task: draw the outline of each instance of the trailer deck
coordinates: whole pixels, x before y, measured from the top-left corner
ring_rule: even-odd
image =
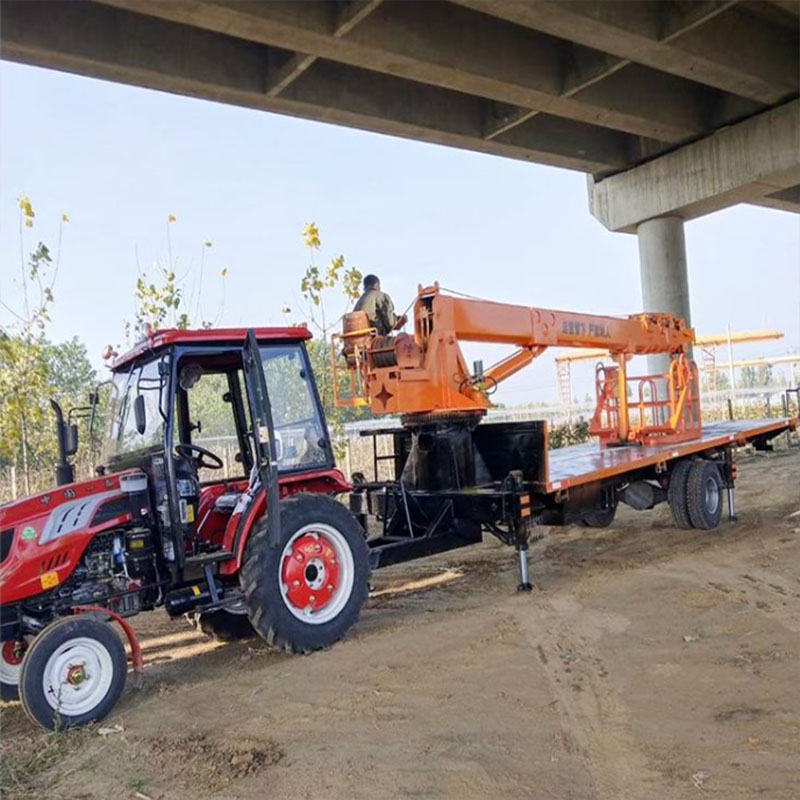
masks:
[[[684,443],[647,446],[632,445],[620,447],[600,448],[595,441],[547,451],[547,465],[546,478],[541,487],[545,494],[611,477],[638,469],[732,444],[743,445],[796,427],[798,419],[786,418],[773,419],[723,421],[704,424],[701,438]]]
[[[448,421],[428,423],[431,429],[440,424],[439,439],[425,431],[394,427],[362,431],[362,435],[373,437],[374,482],[358,481],[351,496],[351,508],[367,531],[381,531],[368,539],[372,569],[476,543],[487,531],[518,550],[520,565],[520,589],[530,589],[527,560],[528,542],[541,537],[543,526],[580,524],[602,528],[613,520],[619,501],[645,511],[662,502],[669,502],[678,526],[711,529],[719,524],[722,513],[722,494],[727,491],[729,519],[734,519],[735,448],[749,443],[762,450],[770,449],[770,439],[797,428],[798,418],[786,418],[706,423],[701,436],[691,441],[656,445],[601,446],[596,441],[549,450],[546,422],[482,423],[465,431],[447,432]],[[386,481],[377,479],[380,460],[393,461],[393,479]],[[377,436],[392,435],[393,452],[378,456]],[[468,483],[460,482],[456,469],[467,462],[475,477]],[[436,453],[435,444],[449,439],[456,445]],[[367,524],[371,515],[379,527]],[[428,457],[420,461],[420,450]]]

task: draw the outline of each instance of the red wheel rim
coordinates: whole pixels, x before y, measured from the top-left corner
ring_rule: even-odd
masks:
[[[309,533],[299,537],[292,543],[290,552],[285,553],[281,569],[281,578],[286,590],[286,600],[297,609],[318,612],[327,606],[339,587],[340,575],[340,567],[333,546],[323,533],[313,534]]]
[[[12,666],[17,666],[22,663],[24,652],[24,648],[19,648],[20,652],[18,654],[18,644],[15,640],[10,640],[2,643],[2,659],[8,664]]]

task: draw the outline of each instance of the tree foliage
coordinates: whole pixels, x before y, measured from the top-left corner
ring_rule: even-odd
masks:
[[[326,268],[318,267],[317,262],[322,245],[319,227],[311,221],[302,232],[303,245],[309,250],[309,263],[301,278],[299,288],[307,303],[309,320],[319,336],[307,344],[309,355],[327,422],[334,439],[341,440],[344,424],[370,415],[365,409],[337,408],[334,404],[332,355],[329,336],[339,325],[344,313],[359,296],[362,273],[356,267],[347,265],[344,255],[340,254],[331,258]],[[342,372],[339,376],[340,388],[343,392],[346,388],[346,377]],[[331,312],[332,307],[337,310],[341,309],[340,313]],[[284,312],[291,312],[287,307]]]
[[[220,304],[214,318],[206,318],[203,311],[204,281],[206,277],[206,251],[214,245],[207,238],[200,244],[198,268],[188,268],[182,276],[178,275],[177,258],[173,258],[171,231],[178,218],[173,214],[169,214],[166,221],[167,244],[167,266],[157,260],[149,271],[140,270],[134,289],[135,310],[133,322],[125,322],[125,336],[127,340],[139,341],[153,331],[165,328],[187,329],[193,326],[204,328],[211,328],[220,320],[225,300],[225,280],[228,270],[225,266],[217,271],[221,282]],[[107,358],[115,354],[114,348],[108,348]]]
[[[67,406],[85,403],[85,392],[93,384],[95,377],[84,347],[77,339],[58,345],[51,344],[46,337],[60,260],[63,228],[69,220],[67,214],[61,214],[58,228],[58,245],[55,253],[40,239],[20,261],[18,284],[22,301],[14,308],[3,299],[2,305],[12,321],[0,329],[0,466],[14,468],[21,476],[25,492],[31,491],[31,479],[37,471],[52,464],[55,447],[55,440],[48,402],[52,397]],[[23,194],[18,200],[20,248],[23,253],[28,249],[28,230],[35,227],[36,215],[31,200]]]

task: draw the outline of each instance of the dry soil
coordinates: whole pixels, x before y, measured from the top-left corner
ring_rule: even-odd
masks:
[[[158,611],[135,620],[148,658],[143,689],[128,688],[106,727],[54,737],[35,732],[16,703],[1,708],[4,796],[62,798],[391,798],[395,797],[524,798],[792,798],[800,797],[800,457],[796,449],[742,459],[738,495],[740,522],[708,533],[673,529],[665,506],[644,514],[621,509],[613,528],[552,530],[531,552],[536,591],[517,595],[513,552],[495,542],[375,573],[373,595],[352,635],[328,651],[300,657],[270,653],[259,640],[220,646]]]

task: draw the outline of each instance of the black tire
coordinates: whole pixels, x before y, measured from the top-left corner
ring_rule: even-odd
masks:
[[[13,701],[19,699],[18,681],[21,662],[18,643],[13,640],[2,642],[0,649],[0,698],[4,701]],[[30,636],[25,640],[30,642]]]
[[[8,683],[0,680],[0,700],[8,702],[9,701],[14,701],[19,699],[19,695],[18,684]]]
[[[693,463],[688,477],[687,489],[688,509],[691,521],[695,528],[703,530],[711,530],[718,526],[722,515],[723,503],[723,482],[717,464],[709,460],[701,460]]]
[[[611,525],[614,519],[617,510],[616,505],[601,509],[594,509],[583,514],[581,521],[584,526],[592,528],[605,528]]]
[[[76,616],[57,620],[36,637],[23,660],[19,683],[20,697],[24,711],[30,719],[48,730],[61,729],[85,725],[101,720],[112,710],[123,691],[127,676],[127,657],[121,640],[110,624],[88,616]],[[69,713],[70,697],[61,704],[54,700],[55,708],[47,698],[55,694],[52,681],[48,693],[45,689],[46,671],[52,678],[58,678],[60,672],[82,667],[86,675],[77,685],[89,680],[84,691],[91,690],[99,679],[102,684],[94,690],[98,700],[88,708],[78,709],[78,713]],[[64,656],[71,641],[78,660],[74,665],[65,658],[63,670],[53,669],[50,659],[59,651]],[[98,658],[92,662],[92,656],[87,657],[87,646],[92,648],[91,652],[100,654],[108,668],[107,674],[101,678],[103,666]],[[72,691],[67,682],[61,681],[59,691]]]
[[[681,460],[674,466],[670,475],[668,489],[668,501],[674,522],[677,527],[684,529],[690,529],[694,527],[689,513],[687,493],[689,474],[694,462],[687,460]]]
[[[247,612],[235,613],[223,609],[211,612],[189,613],[187,617],[193,626],[199,631],[219,641],[234,641],[254,637],[256,633],[249,619]]]
[[[370,572],[368,550],[361,527],[351,513],[332,497],[316,494],[299,494],[281,502],[281,543],[275,547],[269,545],[266,517],[262,518],[250,535],[241,576],[241,580],[252,625],[261,637],[271,646],[292,652],[304,653],[328,647],[343,637],[358,618],[361,608],[367,597]],[[287,566],[291,569],[303,569],[303,579],[307,583],[295,591],[323,592],[330,590],[335,592],[319,611],[314,623],[295,616],[304,612],[290,602],[288,587],[285,597],[283,590],[283,572]],[[335,542],[346,564],[337,564],[337,558],[316,569],[311,562],[327,558],[335,549],[325,547],[325,556],[309,557],[307,567],[298,567],[284,558],[284,552],[293,541],[300,542],[307,536],[315,536],[315,525],[323,526],[316,532],[317,540]],[[352,581],[343,579],[317,589],[309,581],[327,581],[328,569],[352,573]],[[308,578],[312,567],[316,571]],[[313,609],[308,619],[314,619]]]

